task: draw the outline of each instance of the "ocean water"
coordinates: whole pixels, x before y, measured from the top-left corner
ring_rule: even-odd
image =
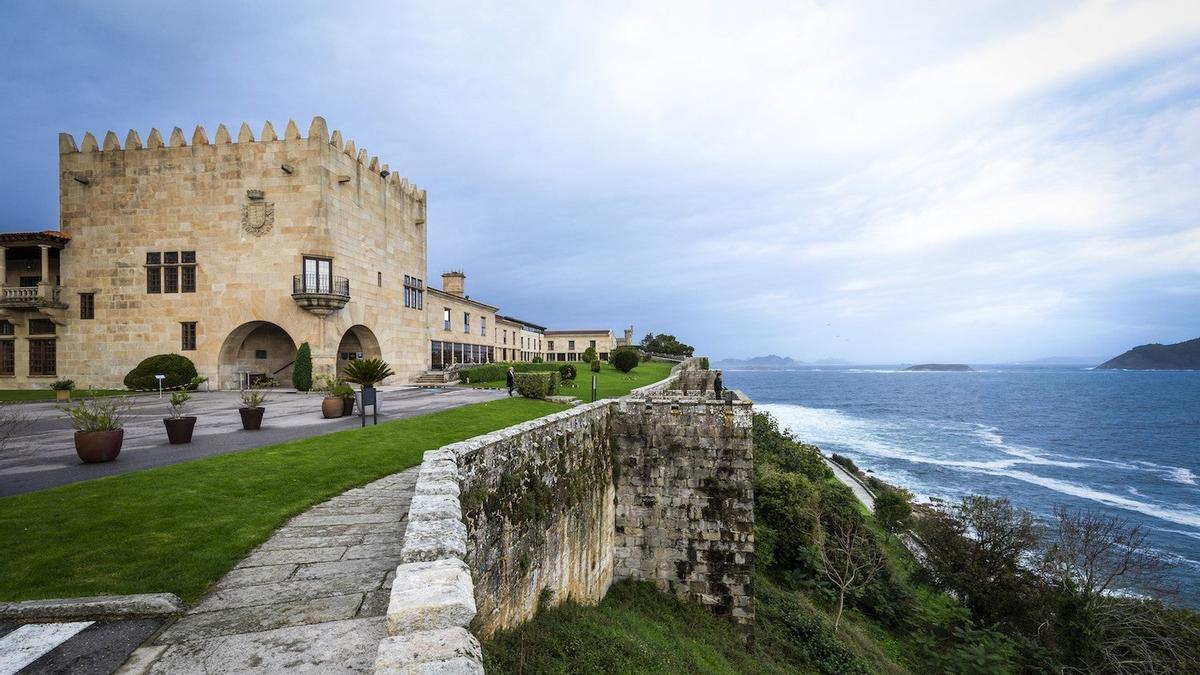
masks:
[[[862,468],[921,497],[954,500],[969,494],[1004,496],[1048,522],[1055,506],[1093,507],[1147,526],[1152,544],[1173,562],[1172,576],[1180,589],[1179,603],[1200,610],[1200,372],[1095,371],[1082,368],[998,366],[979,368],[977,373],[907,372],[883,366],[774,371],[724,371],[725,386],[741,390],[801,439],[850,457]]]

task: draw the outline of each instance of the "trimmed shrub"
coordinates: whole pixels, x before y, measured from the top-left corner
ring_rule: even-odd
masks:
[[[623,373],[627,373],[636,368],[640,361],[639,354],[635,348],[626,346],[621,346],[613,350],[609,356],[609,362],[616,368]]]
[[[597,352],[595,348],[589,346],[583,353],[582,360],[586,363],[591,363],[597,360],[598,356]]]
[[[559,372],[526,372],[524,373],[515,373],[514,380],[515,388],[520,395],[527,398],[544,399],[558,394],[559,382]]]
[[[590,362],[590,368],[593,373],[599,373],[602,367],[602,363],[598,358]]]
[[[562,381],[568,381],[576,379],[577,373],[575,366],[568,363],[560,366],[558,370]]]
[[[312,390],[312,365],[311,348],[307,342],[303,342],[298,349],[293,369],[292,376],[293,385],[297,390],[306,392]]]
[[[167,376],[162,383],[162,389],[190,387],[193,379],[199,375],[192,361],[186,357],[176,354],[161,354],[146,358],[125,376],[124,381],[125,387],[131,390],[138,390],[149,391],[159,389],[159,384],[154,375],[161,374]]]
[[[530,362],[539,364],[544,362],[544,361],[543,357],[539,356],[535,356]]]
[[[494,363],[492,364],[484,364],[463,369],[458,371],[459,381],[464,383],[469,382],[474,383],[504,381],[509,367],[513,368],[515,373],[526,372],[555,372],[559,370],[558,364],[533,363]]]

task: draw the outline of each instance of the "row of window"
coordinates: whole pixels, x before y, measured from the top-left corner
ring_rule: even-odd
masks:
[[[424,293],[424,281],[418,278],[404,275],[404,306],[408,308],[423,309]]]
[[[451,308],[443,308],[443,329],[446,331],[452,331],[451,318]],[[463,332],[469,334],[471,331],[471,314],[468,312],[463,312]],[[480,315],[480,336],[487,336],[487,317]]]
[[[196,279],[197,261],[195,251],[174,251],[158,252],[146,252],[146,283],[147,293],[153,294],[164,293],[194,293],[196,289]]]
[[[29,375],[34,376],[56,376],[56,339],[36,339],[30,338],[28,342],[29,350]],[[15,342],[11,340],[1,340],[0,345],[0,376],[15,376]]]
[[[567,348],[569,352],[574,352],[576,349],[576,340],[568,340],[568,346]],[[547,342],[547,351],[554,351],[555,347],[555,343],[552,339]],[[597,340],[589,340],[589,347],[595,349],[597,345]]]
[[[453,364],[477,364],[494,362],[495,351],[493,346],[435,341],[431,341],[431,366],[437,371]]]
[[[529,349],[535,351],[541,351],[541,339],[536,340],[527,336],[521,336],[520,345],[522,349]],[[502,332],[502,341],[504,345],[509,343],[508,337],[509,331],[505,328]],[[518,331],[513,329],[513,345],[517,344]]]

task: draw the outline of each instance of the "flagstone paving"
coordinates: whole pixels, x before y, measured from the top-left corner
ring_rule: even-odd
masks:
[[[235,567],[198,603],[128,661],[122,673],[224,673],[229,672],[360,673],[372,671],[378,644],[386,635],[384,616],[418,471],[417,467],[344,493],[292,519]]]

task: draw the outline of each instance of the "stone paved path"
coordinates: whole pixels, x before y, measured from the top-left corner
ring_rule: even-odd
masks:
[[[384,618],[418,468],[412,469],[346,492],[292,519],[223,578],[214,589],[149,645],[136,651],[121,673],[360,673],[372,671],[378,644],[385,636]]]

